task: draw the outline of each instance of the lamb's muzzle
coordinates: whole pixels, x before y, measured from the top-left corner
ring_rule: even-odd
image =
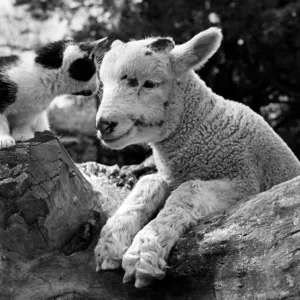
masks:
[[[118,123],[119,122],[108,120],[109,119],[100,118],[96,125],[97,129],[101,132],[101,134],[104,139],[109,137],[113,132],[116,127],[117,127]]]
[[[126,143],[127,140],[134,131],[134,125],[133,121],[129,118],[118,116],[113,115],[115,114],[108,114],[104,112],[102,115],[102,113],[98,114],[96,122],[96,126],[98,130],[97,136],[101,138],[102,142],[107,146],[111,148],[118,149],[123,148],[124,142]]]

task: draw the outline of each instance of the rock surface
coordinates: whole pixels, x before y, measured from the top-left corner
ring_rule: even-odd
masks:
[[[232,208],[222,215],[202,221],[199,225],[184,236],[174,248],[169,263],[172,267],[170,271],[174,276],[196,276],[205,280],[213,281],[216,299],[241,299],[245,300],[258,299],[300,299],[300,177],[274,187],[270,190],[260,194]]]
[[[300,177],[296,178],[240,203],[222,214],[213,216],[204,220],[185,234],[175,246],[168,261],[169,267],[166,279],[142,290],[137,290],[130,284],[122,284],[123,270],[96,273],[94,269],[93,250],[97,241],[100,229],[107,219],[119,206],[139,177],[155,170],[144,165],[120,168],[116,166],[109,167],[94,163],[74,164],[58,139],[49,132],[44,132],[28,142],[0,151],[0,300],[69,299],[197,299],[205,300],[300,299]]]

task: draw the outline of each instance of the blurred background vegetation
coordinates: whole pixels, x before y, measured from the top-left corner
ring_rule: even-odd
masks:
[[[214,91],[226,98],[245,103],[264,117],[289,145],[298,157],[300,157],[300,0],[210,0],[94,0],[0,0],[0,55],[31,49],[47,42],[63,38],[71,38],[78,41],[91,40],[107,36],[113,39],[118,38],[124,41],[154,35],[171,36],[179,44],[186,41],[199,32],[211,26],[217,26],[223,29],[224,38],[221,48],[199,74]],[[96,161],[112,164],[134,163],[144,158],[145,148],[134,147],[133,152],[122,154],[101,149],[97,153]],[[78,161],[87,160],[91,157],[83,157],[80,150],[73,158]]]

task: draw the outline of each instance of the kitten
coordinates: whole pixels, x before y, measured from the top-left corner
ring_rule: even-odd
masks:
[[[12,146],[18,141],[23,141],[34,137],[34,131],[40,131],[49,130],[49,125],[46,111],[51,101],[58,95],[67,94],[89,96],[94,94],[98,91],[99,83],[97,67],[102,55],[107,47],[106,42],[106,38],[90,43],[76,43],[72,41],[59,41],[48,44],[35,52],[23,53],[19,56],[15,55],[3,57],[0,57],[0,149]]]

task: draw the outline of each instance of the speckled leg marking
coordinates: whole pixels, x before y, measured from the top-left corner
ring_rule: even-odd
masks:
[[[130,245],[135,235],[149,220],[153,215],[161,206],[169,195],[167,183],[163,177],[157,174],[145,176],[140,180],[127,198],[123,203],[114,216],[111,217],[101,231],[100,238],[95,249],[96,271],[103,269],[113,269],[121,267],[121,263],[123,255]]]
[[[11,135],[10,134],[9,127],[7,119],[4,115],[0,114],[0,149],[7,148],[12,146],[15,145],[15,141]]]
[[[160,279],[164,278],[167,266],[166,261],[172,247],[185,230],[203,217],[211,213],[226,207],[230,201],[235,195],[229,180],[218,180],[207,182],[197,180],[186,182],[179,186],[171,195],[166,202],[165,206],[160,212],[157,217],[142,229],[135,237],[132,244],[124,255],[122,265],[125,273],[123,281],[127,282],[135,279],[135,287],[140,288],[148,285],[155,279]]]

